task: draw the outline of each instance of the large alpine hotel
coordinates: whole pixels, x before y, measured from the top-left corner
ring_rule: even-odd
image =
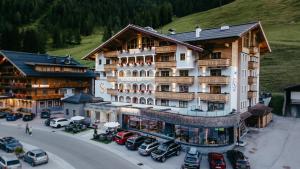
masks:
[[[170,30],[169,35],[164,35],[149,27],[141,27],[130,24],[91,52],[82,59],[95,60],[95,69],[98,74],[95,83],[95,96],[103,98],[105,102],[88,104],[85,109],[87,115],[100,122],[119,121],[122,127],[165,138],[174,138],[184,144],[199,146],[223,146],[233,144],[245,131],[245,118],[249,117],[248,108],[258,104],[260,61],[261,55],[272,51],[271,50],[260,22],[253,22],[240,25],[224,26],[217,28],[201,30],[198,26],[195,31],[180,33]]]

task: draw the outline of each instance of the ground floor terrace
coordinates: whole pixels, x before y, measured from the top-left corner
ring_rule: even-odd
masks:
[[[55,111],[62,110],[62,107],[63,105],[60,99],[55,99],[37,100],[27,99],[9,98],[0,98],[0,108],[6,108],[10,109],[14,112],[16,112],[20,110],[23,110],[27,112],[35,113],[35,114],[39,113],[44,110],[47,109],[51,111]]]
[[[213,117],[181,115],[168,109],[145,108],[137,107],[130,105],[117,105],[110,103],[102,103],[100,104],[90,104],[85,107],[85,112],[87,116],[91,118],[92,122],[96,122],[103,123],[113,121],[118,121],[121,125],[122,128],[130,130],[137,131],[147,134],[167,139],[175,139],[183,144],[204,147],[215,147],[226,146],[234,144],[240,135],[240,114],[238,113],[229,114],[225,116],[215,116]]]

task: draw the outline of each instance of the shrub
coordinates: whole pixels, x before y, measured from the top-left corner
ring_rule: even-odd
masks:
[[[273,108],[272,114],[273,112],[274,114],[282,116],[282,112],[284,100],[284,96],[281,94],[273,94],[272,97],[270,104],[270,107]]]

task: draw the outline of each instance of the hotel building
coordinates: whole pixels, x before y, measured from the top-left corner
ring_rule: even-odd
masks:
[[[184,144],[199,146],[223,146],[233,144],[244,131],[244,119],[249,117],[248,108],[259,102],[259,83],[260,61],[261,55],[271,51],[260,22],[254,22],[239,25],[223,26],[219,28],[205,29],[198,28],[194,31],[182,33],[171,32],[167,35],[159,33],[149,27],[141,27],[130,24],[91,52],[82,59],[95,60],[95,69],[98,74],[95,83],[95,96],[103,98],[105,103],[87,105],[85,110],[89,116],[102,122],[111,121],[119,121],[122,127],[166,138],[174,138]]]
[[[83,92],[93,92],[93,87],[91,86],[94,77],[94,73],[84,66],[80,64],[69,56],[65,57],[60,57],[43,54],[37,54],[21,52],[7,51],[2,50],[0,53],[0,108],[9,108],[15,111],[21,110],[27,112],[38,113],[44,109],[49,109],[53,111],[62,110],[62,104],[61,99],[71,96],[76,93]]]

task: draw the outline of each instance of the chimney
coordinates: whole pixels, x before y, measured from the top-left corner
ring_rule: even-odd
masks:
[[[198,25],[196,28],[196,32],[195,30],[196,34],[196,37],[199,38],[200,36],[200,34],[202,30]]]
[[[170,28],[169,30],[168,30],[170,34],[176,34],[176,33],[175,29]]]

